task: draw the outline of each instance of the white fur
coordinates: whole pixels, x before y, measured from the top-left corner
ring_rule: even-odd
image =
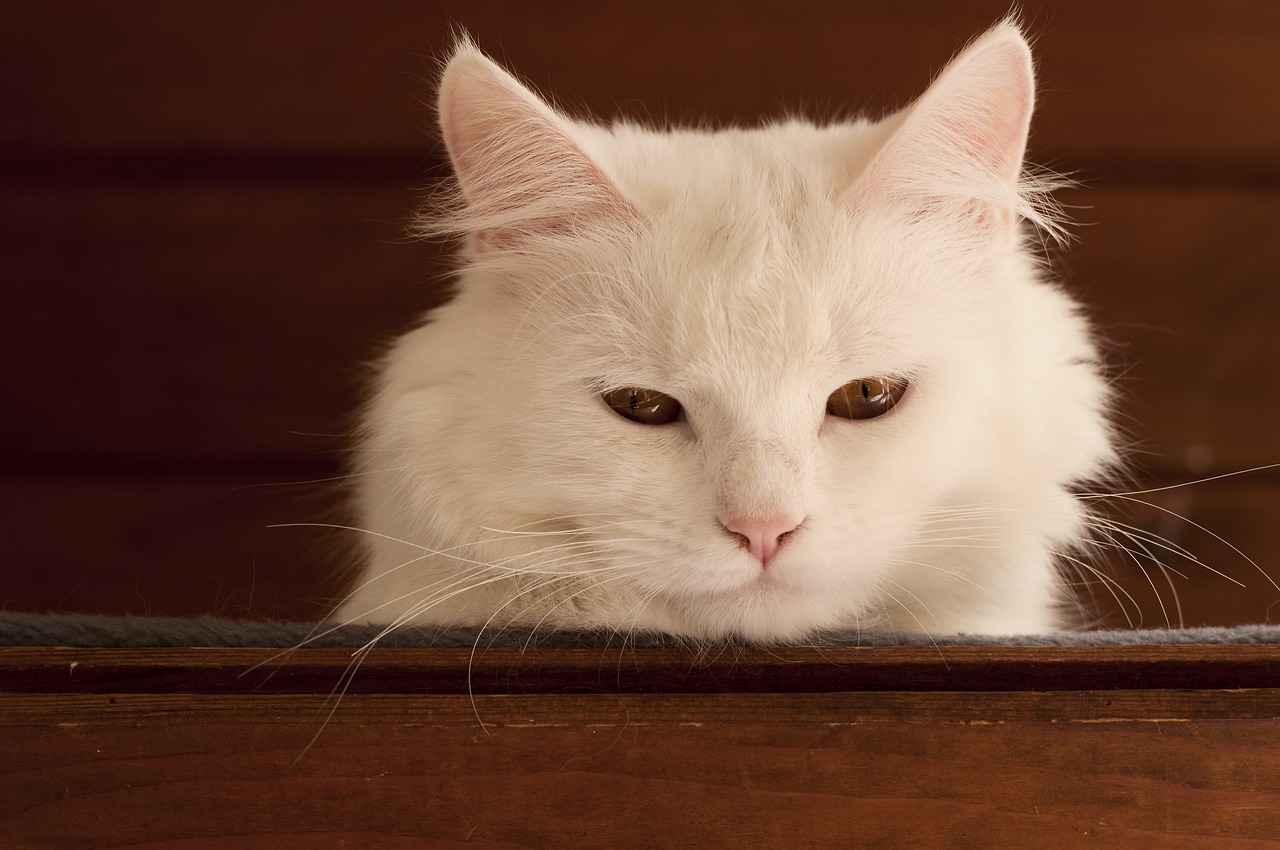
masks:
[[[464,236],[459,294],[391,349],[365,417],[357,470],[359,519],[369,558],[360,584],[335,615],[342,621],[662,631],[701,640],[795,641],[823,628],[1005,633],[1048,631],[1060,625],[1061,561],[1082,536],[1083,510],[1068,488],[1103,472],[1113,458],[1093,342],[1072,300],[1042,279],[1019,219],[1054,229],[1044,184],[1020,175],[1033,93],[1029,50],[1015,26],[1006,22],[970,45],[911,108],[877,123],[857,121],[820,126],[800,121],[718,132],[584,124],[555,112],[468,44],[460,45],[441,80],[441,122],[460,185],[457,201],[423,230]],[[825,415],[826,396],[853,378],[906,375],[912,383],[903,403],[882,418],[854,422]],[[623,420],[601,401],[601,391],[624,386],[652,387],[681,400],[688,419],[662,427]],[[726,518],[784,515],[804,518],[766,570],[721,526]]]

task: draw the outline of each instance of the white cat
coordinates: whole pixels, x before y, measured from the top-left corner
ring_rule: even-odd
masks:
[[[1025,221],[1055,233],[1049,182],[1026,176],[1022,163],[1034,95],[1031,53],[1016,26],[1006,21],[961,52],[912,106],[883,120],[815,124],[798,120],[716,132],[584,123],[555,111],[466,42],[458,46],[441,79],[438,112],[457,180],[457,199],[423,231],[463,237],[458,296],[398,341],[387,356],[364,422],[357,471],[357,506],[368,558],[359,585],[335,613],[338,621],[662,632],[699,640],[795,641],[830,628],[1030,634],[1062,626],[1063,569],[1072,570],[1086,512],[1070,488],[1104,473],[1115,460],[1094,343],[1073,301],[1043,278]]]

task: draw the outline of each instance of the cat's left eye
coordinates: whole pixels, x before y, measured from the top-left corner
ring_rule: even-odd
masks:
[[[908,382],[905,378],[884,377],[880,378],[863,378],[852,381],[839,388],[828,397],[826,408],[827,414],[841,418],[855,420],[871,419],[885,414],[899,403],[907,390]]]
[[[615,413],[634,422],[647,425],[664,425],[684,419],[684,412],[681,403],[670,395],[654,390],[637,387],[623,387],[602,393],[602,398]]]

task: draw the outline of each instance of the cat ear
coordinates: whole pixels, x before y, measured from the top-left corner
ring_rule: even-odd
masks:
[[[572,125],[467,41],[461,42],[445,69],[440,85],[438,107],[442,133],[463,194],[464,206],[459,229],[473,233],[477,248],[509,247],[532,235],[570,231],[583,221],[631,218],[631,207],[603,172],[574,141]]]
[[[1007,21],[987,32],[949,63],[924,94],[899,119],[899,125],[852,188],[848,201],[854,210],[891,205],[904,206],[911,215],[927,215],[932,212],[957,216],[985,231],[1013,229],[1019,215],[1035,215],[1019,193],[1019,181],[1034,102],[1034,84],[1031,54],[1026,41],[1015,24]]]

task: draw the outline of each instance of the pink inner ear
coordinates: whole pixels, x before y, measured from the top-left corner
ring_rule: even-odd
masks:
[[[490,245],[507,244],[524,233],[562,229],[583,218],[630,215],[630,207],[608,178],[572,138],[572,123],[557,114],[507,73],[473,49],[463,49],[451,61],[442,80],[439,105],[443,135],[467,203],[468,214],[481,241]]]
[[[950,63],[904,117],[902,123],[870,164],[853,190],[850,201],[854,207],[897,199],[924,209],[943,205],[946,199],[987,203],[994,214],[1004,205],[1011,215],[997,215],[987,220],[1012,220],[1013,205],[1004,202],[1016,196],[1034,100],[1034,86],[1030,52],[1023,37],[1011,24],[999,26],[981,38]]]
[[[1016,182],[1021,172],[1034,104],[1034,81],[1032,61],[1029,49],[1019,33],[1013,37],[1000,39],[976,56],[974,73],[984,79],[977,97],[971,99],[976,108],[986,107],[986,114],[976,114],[970,127],[971,153],[976,159],[989,161],[994,175]]]

